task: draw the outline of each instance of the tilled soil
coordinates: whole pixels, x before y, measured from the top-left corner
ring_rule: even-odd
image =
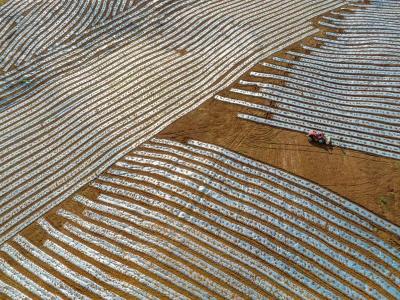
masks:
[[[304,134],[270,127],[250,122],[237,118],[237,112],[250,112],[264,116],[260,112],[216,101],[211,99],[196,110],[190,113],[170,126],[158,136],[165,138],[170,138],[182,141],[189,139],[195,139],[219,145],[261,161],[291,172],[325,187],[359,204],[396,224],[400,225],[400,163],[396,160],[373,156],[347,149],[335,148],[310,144]]]

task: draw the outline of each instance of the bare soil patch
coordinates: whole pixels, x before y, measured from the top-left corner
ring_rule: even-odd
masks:
[[[400,226],[400,163],[395,160],[373,156],[351,150],[338,148],[321,147],[309,144],[305,135],[295,132],[283,130],[242,120],[236,117],[238,112],[248,113],[249,109],[219,102],[211,99],[194,111],[174,123],[161,133],[159,137],[184,141],[190,139],[195,139],[219,145],[303,177],[327,188],[359,204],[396,224]],[[254,114],[260,114],[260,111],[250,111]]]

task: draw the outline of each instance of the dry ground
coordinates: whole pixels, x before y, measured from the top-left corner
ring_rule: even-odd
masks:
[[[195,139],[219,145],[301,176],[327,188],[345,197],[386,218],[396,224],[400,226],[400,165],[398,161],[385,158],[377,157],[346,149],[322,147],[309,144],[304,134],[274,128],[250,122],[237,118],[237,112],[249,112],[247,109],[211,100],[173,124],[161,133],[159,137],[180,140]]]

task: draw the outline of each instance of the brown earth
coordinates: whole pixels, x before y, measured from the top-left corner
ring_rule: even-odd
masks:
[[[309,144],[304,134],[275,128],[239,119],[237,116],[237,112],[250,113],[260,115],[261,112],[224,103],[212,99],[173,124],[161,133],[159,137],[184,141],[188,139],[197,139],[201,141],[216,144],[303,177],[329,189],[359,204],[400,226],[400,162],[395,160],[370,155],[347,149],[320,147]]]

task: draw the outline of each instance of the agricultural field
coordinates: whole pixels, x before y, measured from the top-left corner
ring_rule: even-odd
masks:
[[[393,0],[348,1],[344,0],[151,0],[29,0],[0,1],[0,299],[400,299],[400,2]],[[333,140],[329,145],[308,142],[306,134],[311,130],[322,131]]]

